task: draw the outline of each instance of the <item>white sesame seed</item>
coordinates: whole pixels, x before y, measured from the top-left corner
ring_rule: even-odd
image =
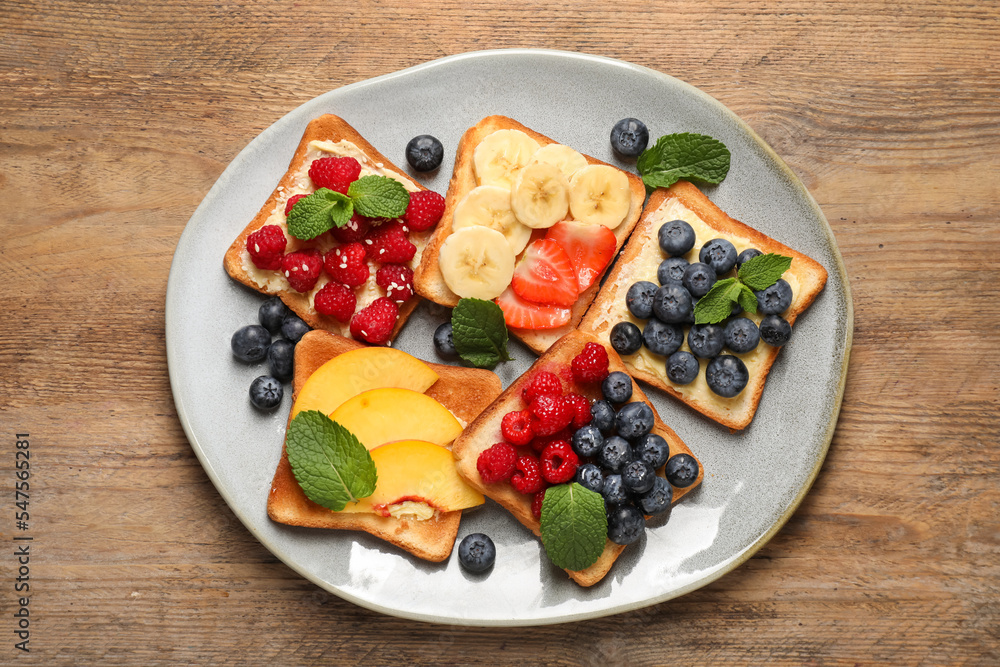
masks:
[[[255,242],[255,252],[260,252],[260,248],[258,243],[257,245]]]
[[[290,275],[289,270],[288,272],[287,269],[284,273],[284,275],[287,279]]]
[[[365,243],[368,245],[372,245],[373,243],[374,242],[370,239],[365,239]]]

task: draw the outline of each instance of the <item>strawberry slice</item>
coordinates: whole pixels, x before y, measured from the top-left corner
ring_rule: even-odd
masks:
[[[565,220],[557,223],[546,232],[545,239],[554,240],[563,248],[576,270],[579,290],[583,292],[595,282],[614,257],[617,247],[617,240],[613,232],[608,227],[569,220]]]
[[[514,291],[521,298],[535,303],[562,306],[570,306],[575,303],[579,293],[577,273],[568,255],[556,241],[545,239],[538,239],[530,244],[525,250],[521,259],[515,267],[511,283]]]
[[[516,294],[512,288],[508,287],[496,300],[504,314],[504,318],[507,325],[514,328],[531,329],[550,329],[559,327],[569,322],[571,314],[571,309],[558,306],[538,304],[523,300]]]

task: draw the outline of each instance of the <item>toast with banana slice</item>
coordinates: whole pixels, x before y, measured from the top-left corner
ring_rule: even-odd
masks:
[[[600,383],[577,383],[569,371],[573,360],[589,341],[603,344],[608,354],[610,372],[625,371],[625,367],[615,351],[591,334],[575,331],[554,342],[544,354],[469,425],[452,445],[458,473],[471,485],[504,507],[522,524],[537,536],[541,536],[541,524],[532,511],[532,497],[520,493],[507,481],[486,484],[477,467],[480,455],[496,443],[504,441],[500,423],[506,414],[525,409],[522,392],[536,373],[548,371],[563,379],[566,393],[577,393],[592,401],[601,398]],[[593,586],[605,576],[625,547],[608,539],[597,561],[583,570],[566,570],[570,578],[582,586]],[[664,438],[669,446],[669,455],[685,454],[694,457],[692,452],[676,433],[657,416],[653,408],[654,424],[652,432]],[[686,487],[672,487],[674,503],[699,486],[704,476],[704,471],[699,462],[697,478]],[[642,391],[633,381],[633,393],[628,402],[650,402]],[[656,472],[659,476],[664,477],[664,468],[660,467]]]
[[[267,502],[267,513],[272,520],[288,525],[315,528],[362,531],[384,540],[424,560],[438,562],[445,560],[451,552],[457,535],[462,511],[436,512],[432,518],[423,519],[383,516],[373,513],[338,513],[321,506],[308,498],[295,478],[285,445],[274,476]],[[462,423],[472,422],[501,392],[501,382],[496,375],[488,371],[427,363],[439,378],[424,392],[446,407]],[[310,331],[296,344],[293,386],[293,396],[297,398],[307,379],[326,362],[344,353],[364,347],[360,343],[323,331]]]
[[[586,231],[588,225],[605,228],[602,233],[608,240],[607,252],[612,259],[622,247],[637,222],[646,193],[641,178],[566,147],[506,116],[489,116],[467,130],[460,141],[446,198],[445,212],[425,250],[420,266],[415,270],[414,283],[417,294],[444,306],[454,307],[462,296],[495,300],[498,296],[507,316],[511,300],[523,305],[510,289],[516,266],[547,244],[535,245],[551,236],[553,227],[571,225]],[[508,316],[509,332],[540,355],[562,336],[576,328],[596,294],[601,277],[609,264],[599,270],[580,274],[584,289],[550,309],[557,315],[536,318],[542,325],[533,328],[514,326]],[[577,247],[591,245],[584,239]]]
[[[791,288],[791,303],[781,315],[790,326],[816,298],[825,286],[827,272],[818,262],[739,221],[728,216],[691,183],[680,181],[668,189],[658,188],[651,195],[636,229],[579,327],[609,345],[613,329],[619,322],[630,322],[642,330],[648,322],[632,314],[626,304],[626,296],[630,287],[639,281],[649,281],[658,284],[658,269],[667,256],[658,243],[659,228],[668,221],[683,220],[693,227],[695,235],[694,247],[683,256],[689,262],[699,262],[699,249],[708,241],[721,237],[732,243],[737,254],[753,247],[764,254],[773,253],[792,258],[791,264],[781,277]],[[637,353],[621,355],[624,363],[634,377],[664,391],[706,416],[731,429],[743,429],[751,423],[761,398],[767,376],[781,348],[761,340],[750,352],[736,353],[725,349],[725,355],[734,356],[742,361],[749,375],[746,386],[736,396],[724,397],[711,389],[705,376],[710,360],[701,357],[696,377],[687,384],[680,384],[667,377],[667,357],[652,353],[644,343]],[[685,324],[681,350],[690,352],[690,325]],[[740,313],[760,326],[763,317],[758,313]]]

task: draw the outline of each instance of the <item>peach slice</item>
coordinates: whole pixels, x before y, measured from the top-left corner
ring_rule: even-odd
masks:
[[[409,389],[394,387],[384,387],[363,392],[347,400],[330,414],[330,418],[352,432],[369,451],[386,443],[402,440],[421,440],[444,446],[448,445],[462,432],[463,427],[450,411],[436,400],[420,392]]]
[[[329,415],[346,401],[367,390],[385,387],[400,387],[423,393],[438,379],[438,375],[424,362],[400,350],[386,347],[366,347],[343,353],[326,362],[313,373],[303,385],[292,407],[291,414],[292,419],[302,410],[317,410]]]
[[[373,494],[353,505],[349,505],[341,512],[364,512],[399,518],[430,519],[436,511],[444,512],[455,511],[484,504],[484,496],[466,483],[457,473],[451,452],[445,448],[430,442],[415,440],[402,440],[378,446],[370,451],[378,473],[376,488]]]

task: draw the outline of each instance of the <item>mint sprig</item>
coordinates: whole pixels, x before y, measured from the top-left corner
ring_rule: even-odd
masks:
[[[654,145],[644,151],[637,160],[637,169],[647,188],[668,187],[682,179],[687,179],[712,184],[719,184],[726,176],[730,167],[731,154],[723,143],[707,135],[688,133],[679,133],[661,136]]]
[[[754,257],[742,265],[736,277],[727,278],[717,281],[697,303],[694,310],[695,324],[714,324],[724,321],[732,311],[732,304],[737,302],[743,311],[753,313],[757,312],[757,299],[755,293],[773,285],[791,265],[792,258],[772,253]]]
[[[409,202],[409,193],[401,183],[391,178],[375,175],[369,175],[358,179],[349,186],[348,195],[359,214],[366,217],[396,218],[404,214]]]
[[[594,564],[603,552],[607,537],[607,517],[602,496],[574,482],[550,487],[545,492],[541,510],[540,529],[543,545],[550,560],[559,567],[570,570],[582,570]]]
[[[472,365],[481,368],[493,368],[502,361],[512,360],[507,350],[508,333],[504,319],[503,312],[498,305],[491,301],[472,298],[461,298],[453,310],[452,315],[453,340],[456,350],[461,358]]]
[[[355,502],[374,493],[377,480],[377,472],[373,461],[368,451],[352,433],[320,411],[301,411],[291,422],[286,439],[286,449],[293,474],[308,498],[318,504],[334,511],[340,511],[350,502]]]
[[[355,211],[366,217],[398,218],[404,214],[409,202],[409,193],[399,181],[385,176],[367,175],[350,184],[347,195],[325,188],[319,188],[313,193],[295,203],[287,218],[289,233],[302,240],[309,240],[334,227],[342,227],[348,222]]]

